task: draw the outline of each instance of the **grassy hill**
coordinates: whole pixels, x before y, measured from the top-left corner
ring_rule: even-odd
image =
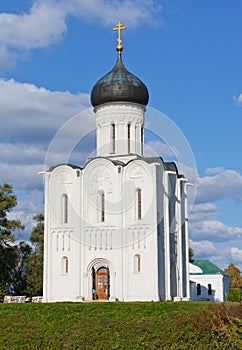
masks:
[[[177,303],[170,302],[130,303],[106,303],[95,302],[91,303],[21,304],[0,304],[0,349],[18,350],[39,349],[99,349],[105,350],[116,349],[132,350],[139,349],[196,349],[242,349],[242,306],[238,304],[226,304],[181,302]]]

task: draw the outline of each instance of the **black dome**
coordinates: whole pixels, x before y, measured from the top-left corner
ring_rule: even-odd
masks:
[[[126,69],[122,62],[121,56],[119,53],[117,61],[113,69],[98,81],[94,86],[91,93],[91,102],[94,107],[104,103],[111,102],[121,101],[130,102],[146,105],[148,104],[149,96],[147,88],[141,80],[131,73]]]

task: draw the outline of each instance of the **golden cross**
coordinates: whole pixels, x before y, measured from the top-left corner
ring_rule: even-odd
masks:
[[[113,28],[113,30],[118,31],[118,36],[117,40],[118,44],[116,47],[116,50],[119,52],[117,53],[121,53],[123,49],[122,41],[121,36],[121,30],[125,30],[127,28],[120,22],[118,22],[116,26],[116,27]]]

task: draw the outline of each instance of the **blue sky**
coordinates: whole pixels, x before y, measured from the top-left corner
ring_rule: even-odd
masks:
[[[41,176],[35,174],[42,170],[48,145],[59,128],[73,116],[90,107],[89,94],[96,81],[113,67],[116,59],[116,33],[111,30],[119,20],[127,26],[123,39],[124,49],[123,60],[126,67],[146,83],[150,94],[149,106],[163,113],[175,122],[188,141],[195,157],[197,168],[197,197],[190,216],[190,244],[194,249],[196,258],[207,258],[223,268],[232,262],[242,269],[242,165],[241,157],[242,141],[241,133],[242,125],[242,2],[238,0],[231,2],[224,0],[203,1],[183,0],[146,1],[142,0],[127,1],[109,0],[34,0],[21,2],[17,0],[0,1],[0,115],[1,119],[0,138],[0,183],[5,181],[12,184],[19,200],[14,216],[20,217],[26,226],[26,238],[31,227],[33,215],[43,211],[43,188]],[[93,134],[86,137],[75,159],[81,163],[90,153],[93,143]],[[94,122],[83,118],[82,132],[94,126]],[[168,155],[157,141],[156,152],[162,151],[165,159]],[[61,156],[65,149],[65,142],[56,158],[56,162],[61,162]]]

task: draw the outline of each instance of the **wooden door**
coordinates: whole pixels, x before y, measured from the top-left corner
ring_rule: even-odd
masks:
[[[100,268],[99,268],[96,274],[96,288],[97,298],[107,300],[109,296],[109,271],[106,267],[102,267]]]

